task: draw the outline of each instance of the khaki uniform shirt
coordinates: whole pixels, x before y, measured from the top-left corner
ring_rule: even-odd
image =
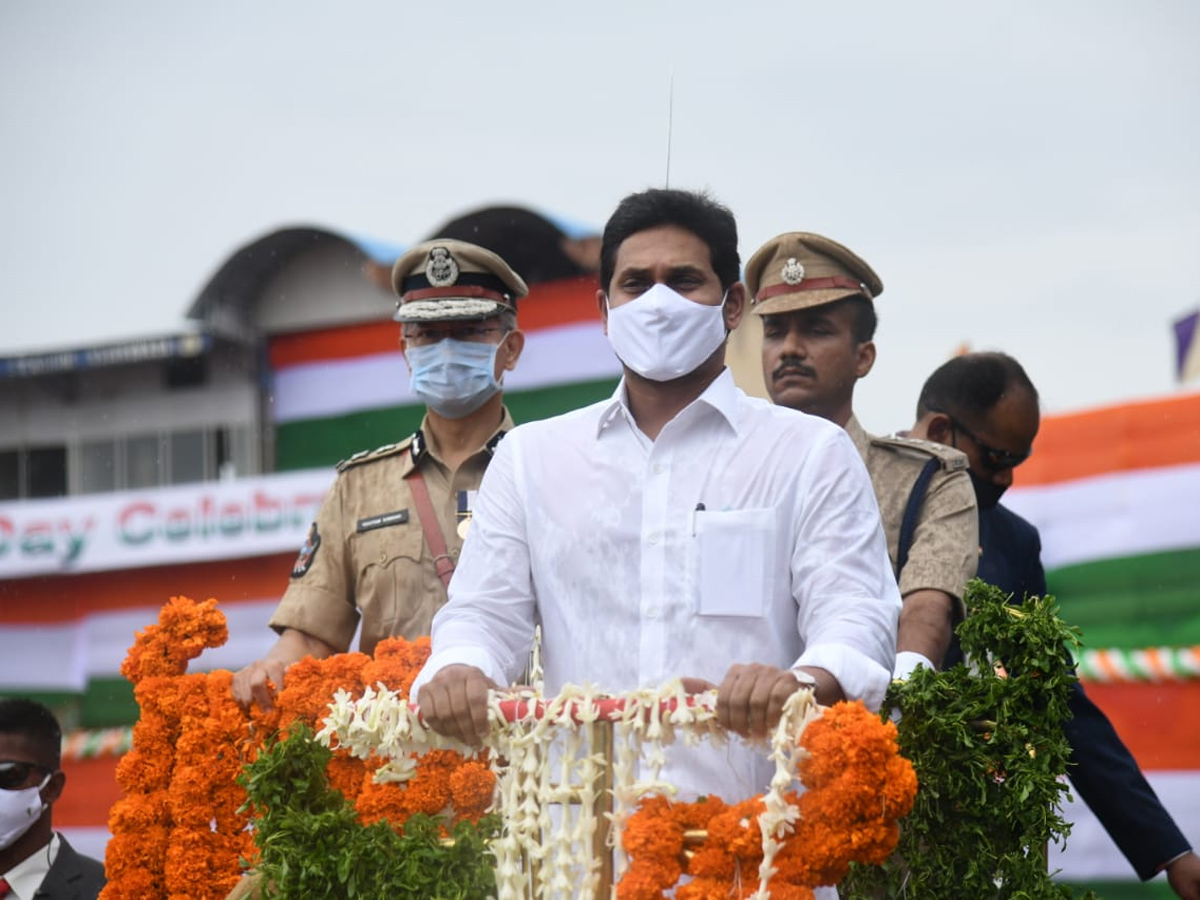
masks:
[[[490,440],[451,474],[439,457],[438,449],[426,441],[424,427],[404,442],[353,455],[338,465],[338,474],[294,566],[291,580],[269,624],[277,631],[292,628],[307,633],[345,653],[362,616],[361,651],[370,655],[381,638],[398,635],[410,640],[429,634],[433,615],[448,599],[426,539],[407,476],[417,468],[424,478],[449,555],[456,561],[462,546],[460,499],[473,498],[497,442],[514,424],[506,409],[503,421]]]
[[[845,428],[866,464],[878,502],[893,570],[897,564],[899,537],[904,514],[914,483],[930,457],[941,460],[941,466],[930,481],[913,536],[907,562],[902,572],[897,573],[901,597],[922,589],[939,590],[956,599],[959,619],[963,616],[962,598],[966,583],[975,573],[979,558],[978,519],[974,491],[967,472],[968,460],[960,451],[932,442],[907,438],[881,438],[868,435],[852,416]]]

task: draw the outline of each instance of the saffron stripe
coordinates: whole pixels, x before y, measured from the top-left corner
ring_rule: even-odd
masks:
[[[1200,392],[1178,396],[1045,417],[1034,445],[1034,455],[1014,471],[1015,483],[1022,487],[1052,484],[1114,473],[1200,463]]]
[[[397,351],[399,338],[399,326],[389,318],[373,322],[271,337],[268,355],[271,368],[277,371],[293,366]],[[521,329],[531,334],[545,329],[585,323],[598,324],[600,320],[596,297],[597,283],[592,276],[544,283],[533,286],[528,296],[519,303],[518,319]]]

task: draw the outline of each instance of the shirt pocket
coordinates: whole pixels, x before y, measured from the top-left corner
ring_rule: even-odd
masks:
[[[695,514],[694,547],[697,558],[697,611],[700,616],[764,617],[768,598],[774,593],[775,580],[774,563],[777,532],[777,512],[773,507],[722,511],[698,510]]]
[[[364,640],[369,635],[375,638],[390,634],[428,633],[428,620],[445,597],[428,597],[422,576],[423,534],[419,525],[411,521],[405,524],[375,529],[353,535],[356,580],[353,587],[356,605],[362,614]]]
[[[404,524],[372,529],[354,534],[352,540],[354,547],[353,555],[359,580],[378,576],[378,570],[385,570],[402,560],[413,562],[420,561],[423,549],[423,535],[418,523],[410,521]]]

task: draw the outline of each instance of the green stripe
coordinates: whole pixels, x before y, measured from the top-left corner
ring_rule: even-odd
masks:
[[[1135,880],[1115,882],[1111,881],[1067,882],[1061,883],[1070,887],[1073,896],[1079,896],[1089,890],[1102,900],[1174,900],[1176,896],[1167,883],[1164,876],[1143,884]]]
[[[21,697],[38,701],[53,709],[65,730],[105,728],[133,724],[137,721],[139,712],[131,684],[120,675],[106,678],[92,678],[82,693],[66,692],[15,692],[11,690],[0,691],[0,697]]]
[[[1089,648],[1135,649],[1160,646],[1182,647],[1200,645],[1200,547],[1184,550],[1096,561],[1053,570],[1047,574],[1048,590],[1058,598],[1064,619],[1082,629],[1085,646]]]
[[[407,436],[419,427],[425,409],[420,406],[381,408],[332,417],[291,422],[276,426],[276,471],[329,467],[358,451],[381,446]],[[611,396],[618,380],[609,378],[597,381],[572,383],[534,390],[505,394],[505,401],[515,421],[519,423],[538,420],[579,408]]]

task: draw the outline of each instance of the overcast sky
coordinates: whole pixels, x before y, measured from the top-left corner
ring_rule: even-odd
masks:
[[[674,84],[670,184],[709,190],[738,214],[743,261],[766,239],[784,230],[816,230],[847,244],[871,263],[883,279],[878,365],[855,397],[861,419],[876,432],[906,426],[922,379],[960,345],[1005,349],[1025,362],[1050,412],[1174,392],[1172,321],[1200,305],[1200,5],[1192,0],[952,2],[602,2],[255,2],[164,3],[3,0],[0,11],[0,354],[9,355],[177,331],[199,289],[235,248],[286,224],[315,224],[404,245],[455,213],[494,201],[517,202],[599,228],[621,196],[666,178],[669,84]]]

